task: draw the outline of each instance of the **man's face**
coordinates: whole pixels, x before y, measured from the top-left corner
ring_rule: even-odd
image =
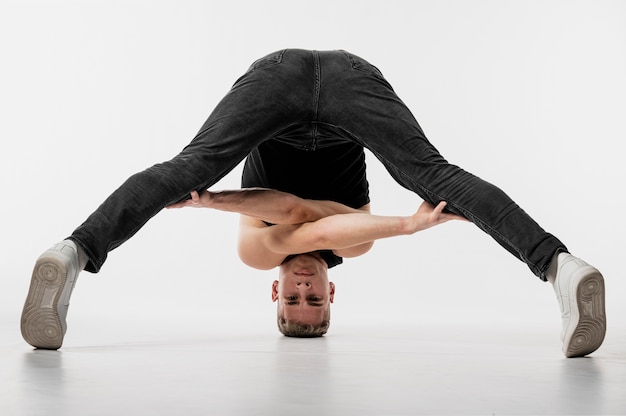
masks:
[[[278,301],[278,314],[288,321],[316,325],[329,318],[329,308],[334,299],[335,285],[328,281],[327,266],[323,259],[314,253],[298,255],[280,266],[279,280],[273,282],[272,289],[272,298],[274,302]]]

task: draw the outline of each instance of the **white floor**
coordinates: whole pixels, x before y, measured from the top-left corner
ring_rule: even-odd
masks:
[[[626,414],[626,332],[610,331],[602,348],[588,358],[566,359],[560,354],[558,335],[544,329],[462,328],[453,326],[370,329],[337,325],[324,339],[295,339],[283,337],[276,332],[237,328],[237,333],[181,330],[168,334],[158,328],[145,329],[142,336],[131,336],[134,328],[130,325],[122,330],[111,331],[113,339],[104,342],[106,331],[96,340],[81,339],[75,332],[59,352],[33,350],[21,342],[0,344],[0,415],[9,415],[323,415],[413,415],[462,414],[587,415]]]

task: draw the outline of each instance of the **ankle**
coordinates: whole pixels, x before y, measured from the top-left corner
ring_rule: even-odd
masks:
[[[85,270],[84,269],[89,259],[87,255],[83,249],[79,244],[72,240],[66,240],[66,241],[72,244],[76,249],[78,260],[79,271]]]
[[[559,260],[561,260],[569,254],[569,253],[562,251],[558,251],[553,257],[549,267],[546,273],[546,280],[554,285],[556,278],[559,266]]]

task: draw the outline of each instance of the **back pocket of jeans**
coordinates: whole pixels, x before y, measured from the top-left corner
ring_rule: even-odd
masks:
[[[247,73],[258,69],[265,68],[271,66],[276,65],[282,62],[282,60],[285,50],[280,50],[267,55],[259,59],[252,63],[252,65],[248,68]]]
[[[350,53],[346,51],[342,51],[348,58],[350,60],[352,68],[359,71],[376,76],[382,79],[384,79],[382,72],[375,66],[370,63],[366,60]]]

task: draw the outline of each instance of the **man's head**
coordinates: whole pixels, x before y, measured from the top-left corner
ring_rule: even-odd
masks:
[[[328,280],[328,268],[326,262],[316,253],[308,253],[295,256],[285,262],[280,266],[279,279],[273,282],[272,289],[272,300],[278,303],[277,312],[279,329],[285,336],[306,337],[316,337],[324,335],[329,327],[330,319],[330,303],[334,302],[335,285]]]

